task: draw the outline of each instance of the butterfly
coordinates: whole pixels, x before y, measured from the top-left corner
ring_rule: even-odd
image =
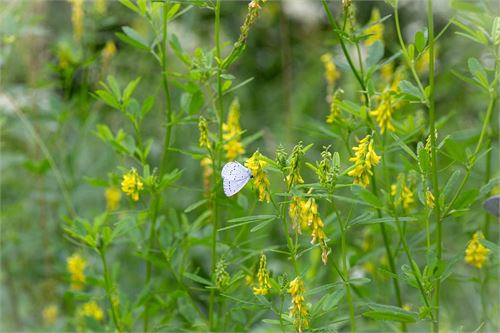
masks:
[[[225,195],[229,197],[237,193],[246,185],[249,180],[253,177],[251,171],[239,163],[235,161],[225,164],[222,170],[221,175],[223,179],[223,187]]]

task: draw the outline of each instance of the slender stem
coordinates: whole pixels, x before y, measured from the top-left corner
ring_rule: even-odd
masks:
[[[216,165],[214,160],[215,172],[215,180],[219,179],[219,176],[222,165],[223,130],[224,111],[223,106],[222,80],[221,76],[222,72],[221,65],[220,28],[220,22],[221,0],[217,0],[215,10],[215,35],[216,61],[218,62],[217,77],[217,91],[218,127],[218,143],[216,155],[217,157]],[[219,210],[217,196],[217,189],[214,187],[213,197],[214,195],[214,217],[212,229],[212,246],[211,250],[212,254],[212,262],[211,273],[212,279],[215,275],[215,272],[217,260],[217,233],[219,214]],[[209,324],[210,330],[215,330],[214,323],[215,293],[215,288],[213,288],[210,293],[209,308]]]
[[[326,0],[321,0],[325,11],[327,15],[330,24],[333,28],[338,38],[344,55],[352,71],[361,87],[365,100],[368,105],[369,99],[367,92],[366,86],[363,78],[358,72],[351,58],[346,46],[342,35],[338,32],[340,28],[339,27],[329,8]]]
[[[120,332],[122,331],[119,322],[118,318],[114,304],[112,295],[112,291],[111,284],[109,276],[107,262],[106,258],[105,249],[101,248],[99,251],[103,267],[104,272],[103,273],[105,282],[105,286],[106,292],[110,306],[113,322],[117,331]]]
[[[147,252],[148,257],[155,245],[156,241],[156,228],[157,218],[159,207],[159,198],[156,192],[153,196],[150,208],[150,212],[151,224],[149,236],[149,242]],[[147,287],[151,283],[152,269],[152,264],[151,260],[147,257],[146,266],[146,273],[145,284]],[[150,303],[145,301],[144,320],[144,332],[147,332],[149,328],[149,319]]]
[[[430,128],[431,148],[432,172],[432,177],[433,189],[436,200],[435,199],[434,211],[436,227],[436,252],[437,260],[440,261],[442,257],[442,223],[440,203],[437,160],[436,152],[435,119],[435,92],[434,51],[434,26],[432,4],[432,0],[428,0],[428,17],[429,63],[429,99],[428,103]],[[440,294],[441,277],[437,275],[435,283],[435,296],[434,300],[435,310],[436,311],[433,326],[433,332],[439,332]]]
[[[349,276],[349,268],[347,264],[347,252],[346,231],[346,227],[342,221],[341,216],[334,202],[332,204],[339,224],[341,235],[341,252],[343,268],[343,274],[347,279]],[[349,309],[349,313],[351,329],[351,333],[356,331],[355,320],[355,315],[354,310],[353,301],[350,284],[348,280],[344,280],[344,284],[346,289],[347,298]]]
[[[295,275],[298,276],[299,272],[297,263],[296,258],[296,248],[294,247],[292,238],[290,237],[287,220],[287,208],[285,203],[282,203],[281,206],[281,213],[280,213],[285,235],[287,242],[288,248],[290,252],[290,259],[292,262],[294,269]]]

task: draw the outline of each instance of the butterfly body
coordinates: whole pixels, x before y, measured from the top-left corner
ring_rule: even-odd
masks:
[[[222,170],[221,175],[223,179],[223,187],[225,195],[229,197],[237,193],[245,186],[252,176],[251,171],[239,163],[235,161],[225,164]]]

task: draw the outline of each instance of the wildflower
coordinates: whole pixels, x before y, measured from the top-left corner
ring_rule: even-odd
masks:
[[[254,178],[254,184],[259,192],[259,201],[264,202],[262,201],[270,202],[270,197],[269,193],[270,183],[266,174],[264,168],[268,163],[262,159],[262,156],[258,150],[245,162],[245,166],[250,169]]]
[[[377,7],[372,10],[371,17],[369,23],[371,26],[367,28],[364,32],[364,34],[369,35],[366,39],[364,43],[367,47],[371,45],[377,41],[383,41],[384,24],[380,23],[374,23],[381,19],[380,12]]]
[[[391,62],[384,65],[380,67],[380,73],[382,77],[387,83],[391,83],[394,73],[394,63]]]
[[[350,161],[355,163],[355,168],[348,172],[349,176],[355,177],[354,182],[355,184],[359,184],[365,188],[369,183],[369,176],[373,175],[372,168],[379,163],[381,158],[376,153],[373,148],[373,141],[370,135],[368,135],[360,141],[357,147],[352,147],[355,152],[355,156],[351,158],[350,157]]]
[[[252,292],[256,295],[266,295],[271,287],[271,285],[269,279],[269,273],[267,269],[267,260],[266,255],[262,254],[260,259],[259,268],[257,275],[258,281],[258,287],[254,287]]]
[[[236,159],[239,155],[244,153],[245,151],[240,141],[241,131],[239,119],[240,119],[240,107],[238,99],[234,99],[230,106],[227,121],[228,122],[223,124],[223,138],[226,142],[224,145],[227,160],[232,160]]]
[[[426,140],[425,148],[429,155],[430,157],[431,155],[431,145],[432,147],[431,135],[429,134]],[[437,130],[435,130],[434,136],[436,142],[438,135]]]
[[[132,168],[130,171],[123,175],[123,179],[121,185],[121,190],[133,199],[131,200],[138,201],[139,199],[139,191],[143,190],[143,183],[140,178],[136,169]]]
[[[221,290],[224,290],[227,286],[229,282],[230,278],[229,274],[226,270],[227,264],[224,259],[225,258],[221,258],[216,264],[215,273],[216,287]]]
[[[67,269],[70,274],[71,282],[71,288],[75,290],[81,290],[86,280],[84,272],[87,263],[85,259],[81,257],[79,253],[75,253],[68,258],[67,259]]]
[[[318,176],[320,184],[326,189],[331,192],[333,192],[336,183],[337,177],[340,171],[340,158],[338,153],[331,154],[328,150],[329,150],[330,146],[324,148],[323,152],[321,153],[322,159],[317,165],[316,172]]]
[[[112,40],[108,40],[105,45],[101,53],[102,59],[102,71],[105,72],[109,66],[111,59],[116,53],[116,46],[114,42]]]
[[[247,274],[246,276],[245,274],[245,284],[249,286],[252,286],[254,283],[254,278],[251,274]]]
[[[84,304],[81,309],[81,313],[82,315],[87,317],[91,317],[98,321],[102,320],[104,317],[104,313],[103,311],[96,302],[97,301],[91,301]]]
[[[289,215],[292,221],[292,228],[299,234],[301,234],[302,230],[306,228],[308,223],[307,224],[307,220],[302,218],[303,217],[302,212],[302,208],[305,204],[305,200],[301,199],[303,198],[299,196],[293,196],[290,203],[289,208]]]
[[[326,243],[326,236],[324,230],[324,224],[319,215],[318,211],[318,207],[314,198],[310,197],[305,204],[302,205],[301,210],[302,221],[307,221],[307,225],[312,229],[311,235],[312,237],[311,244],[319,243],[322,251],[322,256],[321,254],[322,261],[325,265],[327,264],[329,249]]]
[[[427,48],[424,52],[420,54],[420,56],[416,59],[415,64],[415,68],[418,74],[422,75],[425,74],[428,70],[430,58],[429,48]],[[434,50],[434,54],[435,60],[438,56],[438,46],[436,43]]]
[[[326,123],[331,124],[338,122],[340,120],[341,112],[340,104],[341,100],[339,99],[339,95],[343,93],[343,89],[340,89],[335,92],[330,105],[330,113],[327,117],[326,119]]]
[[[375,117],[375,119],[379,126],[382,134],[384,133],[387,128],[390,131],[396,131],[392,123],[392,115],[394,111],[391,90],[385,90],[381,96],[377,96],[376,99],[378,101],[378,105],[376,109],[372,111],[370,111],[370,115]]]
[[[308,318],[308,310],[306,306],[304,296],[303,296],[305,291],[303,282],[300,277],[296,277],[293,281],[290,282],[288,290],[292,297],[292,305],[290,308],[290,314],[294,319],[294,324],[298,332],[301,333],[303,328],[307,329],[309,325]]]
[[[58,314],[58,307],[54,304],[50,304],[43,309],[42,315],[44,324],[48,325],[52,325],[56,321]]]
[[[470,240],[467,247],[465,251],[465,262],[480,269],[481,269],[483,265],[487,259],[489,253],[489,249],[487,249],[484,245],[480,243],[480,240],[484,239],[484,235],[479,231],[474,233],[472,240]]]
[[[289,174],[286,178],[288,188],[290,188],[298,183],[302,183],[304,182],[300,174],[300,161],[304,153],[303,147],[300,141],[293,149],[290,160],[289,170]]]
[[[337,70],[336,66],[333,61],[333,57],[331,53],[326,53],[321,56],[320,60],[323,62],[325,70],[325,78],[329,86],[332,87],[336,84],[335,83],[340,76],[340,74]]]
[[[112,211],[116,210],[119,206],[120,201],[121,197],[121,193],[118,188],[112,187],[108,187],[105,192],[106,206],[107,211]]]
[[[432,192],[428,189],[427,190],[425,196],[427,208],[428,206],[431,209],[433,209],[435,205],[435,198]]]
[[[254,23],[259,15],[259,11],[261,10],[261,6],[266,0],[252,0],[248,5],[248,12],[244,22],[240,29],[240,35],[237,41],[234,45],[235,49],[239,48],[244,46],[249,33],[251,27]]]
[[[201,165],[204,171],[203,172],[203,181],[204,193],[206,197],[210,194],[211,186],[211,178],[213,174],[213,169],[212,165],[213,165],[212,161],[210,157],[204,157],[200,162]]]
[[[72,20],[73,32],[74,38],[76,42],[80,42],[84,27],[83,28],[84,12],[83,10],[84,0],[68,0],[71,4],[72,9],[72,13],[71,20]]]
[[[209,140],[209,133],[206,119],[205,118],[200,116],[198,124],[200,136],[199,137],[199,146],[201,147],[205,147],[209,150],[211,148],[211,144]]]
[[[288,156],[283,146],[280,144],[277,149],[275,153],[275,159],[281,171],[284,171],[288,167],[288,163],[287,158]]]
[[[403,309],[407,311],[411,311],[412,309],[412,304],[408,303],[405,303],[402,307]]]
[[[414,203],[414,196],[411,190],[408,186],[405,185],[404,184],[399,198],[396,198],[396,202],[394,203],[398,204],[402,202],[404,208],[407,209]],[[391,188],[391,196],[396,196],[397,192],[397,185],[392,183]]]

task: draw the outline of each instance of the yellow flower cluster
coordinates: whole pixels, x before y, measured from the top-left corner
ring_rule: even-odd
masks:
[[[319,215],[317,203],[312,197],[305,200],[300,197],[293,196],[289,208],[289,214],[292,220],[292,226],[296,232],[300,234],[302,230],[309,226],[311,229],[311,244],[319,242],[322,252],[322,262],[326,265],[328,258],[329,249],[326,243],[326,235],[323,229],[324,227],[324,223]]]
[[[326,119],[326,123],[331,124],[338,122],[340,119],[341,111],[340,104],[340,100],[338,96],[338,95],[344,91],[340,90],[337,90],[334,95],[331,102],[330,107],[330,113],[327,117]]]
[[[370,135],[368,135],[360,141],[357,147],[353,147],[353,151],[355,151],[355,156],[350,158],[350,161],[355,163],[355,167],[350,171],[349,170],[348,175],[354,177],[354,183],[365,187],[370,183],[369,176],[373,175],[372,168],[379,163],[381,158],[376,153],[373,148],[373,141]]]
[[[426,198],[426,205],[431,209],[433,209],[435,204],[435,198],[432,192],[428,189],[425,196]]]
[[[71,3],[72,9],[72,16],[71,16],[73,31],[74,38],[76,42],[80,42],[84,27],[83,22],[84,24],[84,12],[83,10],[84,0],[67,0]]]
[[[238,99],[234,99],[230,106],[227,121],[228,122],[223,124],[223,138],[226,143],[224,145],[224,149],[226,152],[226,156],[227,160],[231,161],[237,158],[239,155],[244,153],[245,151],[240,141],[241,134],[240,121],[240,107]]]
[[[262,156],[258,150],[245,162],[245,166],[251,171],[254,178],[254,184],[258,190],[259,194],[259,201],[264,202],[262,201],[270,202],[270,195],[269,193],[270,183],[264,169],[268,163],[262,159]]]
[[[121,194],[120,190],[114,187],[110,187],[105,190],[106,207],[107,211],[115,211],[119,206],[119,205],[121,198]]]
[[[199,120],[198,124],[200,136],[199,137],[199,146],[201,147],[205,147],[209,150],[211,148],[211,144],[209,140],[209,133],[206,119],[204,117],[200,117]]]
[[[484,235],[478,230],[473,236],[472,240],[470,240],[467,247],[465,251],[465,262],[480,269],[482,268],[484,264],[488,257],[489,251],[484,245],[480,243],[480,240],[484,239]]]
[[[270,281],[269,278],[269,273],[267,269],[267,260],[266,255],[262,254],[260,259],[259,268],[257,275],[258,281],[258,287],[254,287],[252,292],[256,295],[266,295],[271,287]]]
[[[85,277],[84,271],[87,264],[86,260],[78,253],[74,253],[74,254],[67,258],[67,269],[70,274],[71,282],[71,288],[75,290],[81,290],[85,282],[86,278]]]
[[[116,47],[115,43],[111,40],[108,40],[105,45],[103,49],[101,54],[102,58],[102,71],[106,72],[112,57],[116,54]]]
[[[371,45],[377,41],[383,41],[384,24],[380,23],[376,23],[368,28],[364,31],[364,34],[369,35],[367,34],[371,35],[366,39],[364,43],[367,47]],[[377,8],[372,9],[371,17],[369,23],[369,24],[373,24],[381,19],[380,12]]]
[[[132,198],[132,200],[137,201],[139,200],[139,191],[143,190],[144,186],[136,169],[133,167],[130,171],[123,175],[123,179],[121,184],[121,188],[124,193]]]
[[[81,315],[88,317],[91,317],[98,321],[102,320],[104,317],[104,313],[103,311],[96,302],[97,301],[91,301],[84,304],[81,309]]]
[[[381,133],[383,134],[387,128],[390,131],[396,131],[392,123],[392,115],[394,111],[391,90],[385,90],[381,96],[377,96],[376,98],[378,105],[376,109],[372,111],[370,111],[370,115],[374,117],[380,128]]]
[[[329,86],[332,87],[334,86],[338,78],[340,78],[340,74],[337,69],[336,66],[333,61],[333,57],[331,53],[326,53],[321,56],[320,60],[323,62],[325,71],[325,78]]]
[[[404,185],[401,192],[401,197],[399,198],[394,198],[396,199],[395,204],[398,205],[402,203],[404,208],[407,209],[414,203],[414,196],[410,188],[406,185]],[[397,185],[392,183],[391,188],[391,196],[396,196],[397,189]]]
[[[210,157],[204,157],[200,162],[201,165],[203,169],[203,181],[204,193],[207,198],[210,194],[211,188],[211,178],[213,174],[213,165],[212,161]]]
[[[298,183],[305,183],[300,173],[300,161],[304,153],[303,147],[301,142],[294,147],[290,159],[289,169],[289,173],[286,178],[286,181],[289,189]]]
[[[290,308],[290,314],[294,319],[294,324],[297,330],[297,332],[301,333],[303,328],[306,329],[309,327],[308,315],[309,315],[307,307],[305,303],[304,294],[305,290],[303,281],[300,277],[296,277],[293,281],[290,282],[288,290],[292,297],[292,305]]]
[[[56,321],[58,314],[58,307],[54,304],[50,304],[43,309],[42,315],[44,324],[48,325],[52,325]]]

